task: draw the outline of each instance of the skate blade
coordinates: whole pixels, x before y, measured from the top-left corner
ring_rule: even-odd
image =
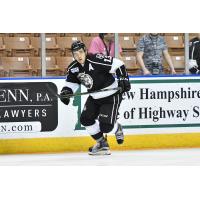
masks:
[[[92,152],[88,152],[89,155],[111,155],[111,154],[110,150],[101,150],[103,151],[99,151],[94,153]]]
[[[124,143],[124,139],[118,139],[117,142],[119,144],[123,144]]]

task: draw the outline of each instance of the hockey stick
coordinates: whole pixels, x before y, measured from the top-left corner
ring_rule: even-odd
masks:
[[[51,87],[48,86],[50,85],[46,85],[48,89],[52,94],[58,98],[69,98],[79,96],[91,94],[96,93],[110,91],[115,90],[119,90],[122,88],[120,87],[112,88],[102,89],[94,91],[88,92],[79,93],[64,95],[57,94],[55,91],[53,91]]]

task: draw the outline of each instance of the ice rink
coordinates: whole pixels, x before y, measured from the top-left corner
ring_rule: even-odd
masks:
[[[32,165],[47,166],[57,166],[61,165],[66,166],[74,165],[79,166],[129,166],[127,165],[134,166],[157,166],[155,165],[162,166],[172,165],[179,166],[183,165],[186,166],[200,166],[200,149],[194,148],[196,149],[176,149],[154,150],[140,150],[130,151],[112,151],[112,154],[108,156],[88,156],[87,152],[81,153],[68,153],[46,154],[34,154],[12,155],[0,155],[0,166],[25,166],[29,165],[34,166]]]

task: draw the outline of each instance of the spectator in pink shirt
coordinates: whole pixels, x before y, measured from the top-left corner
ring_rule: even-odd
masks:
[[[103,54],[107,56],[115,57],[115,52],[114,37],[114,33],[99,33],[99,36],[92,39],[88,52],[90,54],[94,54],[99,53]],[[119,47],[119,57],[121,60],[121,56],[120,54],[122,51],[120,44]]]

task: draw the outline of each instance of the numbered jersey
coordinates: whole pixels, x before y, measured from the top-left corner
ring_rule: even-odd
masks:
[[[84,66],[83,66],[79,63],[76,61],[74,61],[69,65],[68,70],[68,74],[66,80],[67,82],[72,83],[70,86],[73,86],[73,83],[76,84],[81,84],[85,86],[88,90],[89,91],[94,91],[98,90],[112,86],[116,87],[115,80],[115,79],[112,74],[116,70],[116,66],[113,65],[113,58],[109,56],[105,56],[101,54],[96,54],[94,55],[87,55],[86,60]]]

